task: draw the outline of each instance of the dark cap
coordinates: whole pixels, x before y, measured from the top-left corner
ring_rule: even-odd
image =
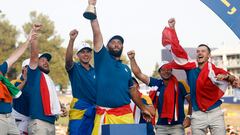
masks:
[[[109,45],[109,41],[110,43],[113,39],[117,39],[121,41],[123,45],[124,41],[123,37],[119,35],[116,35],[112,37],[108,42]]]
[[[49,61],[50,61],[52,57],[51,54],[46,52],[47,53],[39,54],[39,59],[43,57],[47,59]]]

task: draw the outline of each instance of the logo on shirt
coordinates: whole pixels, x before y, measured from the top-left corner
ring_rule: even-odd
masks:
[[[93,78],[96,79],[96,76],[94,74]]]
[[[125,71],[128,72],[128,71],[125,67]]]

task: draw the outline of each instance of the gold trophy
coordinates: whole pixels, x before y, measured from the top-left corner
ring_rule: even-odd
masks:
[[[96,10],[94,5],[88,5],[87,9],[86,10],[83,15],[86,19],[92,20],[96,19]]]

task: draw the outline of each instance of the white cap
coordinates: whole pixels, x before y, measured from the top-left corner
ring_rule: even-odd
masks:
[[[159,64],[159,68],[157,69],[159,69],[166,64],[170,63],[167,61],[161,61]]]
[[[91,47],[88,43],[84,42],[82,43],[81,43],[78,49],[77,53],[82,50],[82,49],[87,48],[91,50],[93,49]]]
[[[29,65],[30,61],[29,57],[28,59],[25,59],[22,63],[22,68],[28,65]]]

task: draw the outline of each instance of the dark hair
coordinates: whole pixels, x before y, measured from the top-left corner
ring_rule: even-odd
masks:
[[[139,84],[136,78],[132,77],[132,79],[135,83]]]
[[[201,44],[197,47],[206,47],[210,55],[211,51],[211,50],[209,46],[205,44]]]

